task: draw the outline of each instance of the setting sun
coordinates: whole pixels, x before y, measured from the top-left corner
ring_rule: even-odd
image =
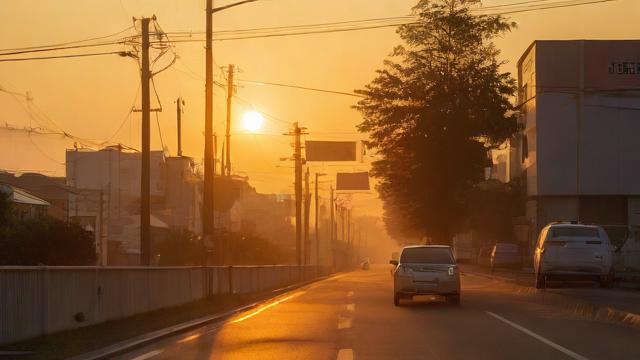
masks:
[[[244,128],[249,131],[255,132],[262,128],[264,121],[264,117],[258,112],[254,111],[250,111],[245,113],[242,120]]]

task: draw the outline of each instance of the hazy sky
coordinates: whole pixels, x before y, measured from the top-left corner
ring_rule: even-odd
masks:
[[[80,137],[101,140],[111,137],[123,121],[124,125],[113,139],[138,148],[140,143],[140,113],[135,113],[124,120],[138,90],[139,77],[136,63],[130,59],[113,56],[14,63],[0,63],[0,87],[20,93],[29,91],[40,114],[32,119],[23,99],[0,92],[0,122],[21,126],[38,126],[36,120],[50,128],[58,127]],[[214,42],[214,60],[219,67],[232,63],[241,68],[240,79],[293,84],[348,92],[370,82],[386,55],[400,41],[393,28],[371,30],[300,36]],[[261,192],[291,191],[292,173],[291,164],[278,159],[291,154],[290,139],[281,135],[294,120],[307,127],[312,139],[364,139],[354,130],[361,117],[351,108],[356,98],[241,83],[236,94],[243,99],[234,101],[233,117],[237,124],[245,110],[256,110],[271,114],[261,134],[248,134],[238,126],[233,129],[233,166],[236,173],[249,175],[251,183]],[[156,15],[164,31],[205,30],[204,0],[31,0],[33,1],[0,1],[0,49],[74,41],[114,33],[132,25],[132,17]],[[637,38],[640,0],[620,0],[612,3],[510,15],[520,28],[496,41],[509,65],[505,68],[513,72],[518,57],[534,39],[619,38]],[[408,15],[416,0],[262,0],[213,15],[215,30],[227,30],[331,22]],[[181,95],[186,102],[183,133],[184,153],[201,161],[203,147],[204,73],[204,43],[179,44],[176,49],[180,59],[173,67],[158,75],[155,80],[164,111],[158,115],[163,139],[171,154],[176,153],[175,99]],[[27,135],[22,132],[0,130],[0,169],[41,171],[64,175],[64,149],[74,143],[51,135]],[[222,134],[225,115],[225,90],[216,87],[214,101],[216,133]],[[322,171],[351,170],[367,170],[366,163],[342,167],[328,166]],[[161,148],[158,129],[152,116],[152,149]],[[485,6],[515,2],[511,0],[487,0]],[[220,71],[216,68],[215,79],[222,82]],[[218,0],[218,6],[234,2]]]

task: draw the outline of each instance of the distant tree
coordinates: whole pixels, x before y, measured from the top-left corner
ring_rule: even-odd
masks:
[[[207,250],[204,245],[200,237],[190,231],[181,229],[171,231],[166,239],[160,241],[154,244],[154,252],[158,259],[158,266],[183,266],[204,265],[205,263]]]
[[[96,254],[93,234],[77,224],[64,222],[50,217],[43,217],[14,222],[0,237],[0,265],[48,265],[52,266],[63,265],[94,265],[96,260]]]
[[[448,243],[453,233],[466,217],[468,193],[475,184],[483,180],[484,168],[490,165],[488,151],[512,136],[517,129],[516,116],[510,100],[517,88],[511,74],[500,72],[499,51],[492,42],[493,38],[511,29],[515,25],[496,15],[473,15],[468,7],[479,4],[480,0],[420,0],[412,11],[418,18],[415,23],[400,26],[398,32],[405,44],[396,47],[374,80],[358,93],[365,97],[354,106],[363,114],[363,122],[358,126],[359,130],[370,134],[370,144],[382,158],[373,163],[372,175],[379,179],[378,189],[385,206],[385,222],[390,233],[421,238],[426,237],[437,243]]]
[[[520,199],[520,184],[516,181],[509,183],[504,183],[494,180],[490,180],[476,185],[469,196],[469,201],[470,219],[469,223],[474,232],[475,236],[491,244],[502,242],[516,242],[513,225],[511,221],[513,217],[521,215],[524,209],[520,207],[524,202]]]
[[[12,203],[8,194],[4,191],[0,191],[0,236],[13,223],[14,218],[12,206]]]

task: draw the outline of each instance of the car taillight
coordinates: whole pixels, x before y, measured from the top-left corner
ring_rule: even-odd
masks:
[[[455,273],[455,267],[451,266],[452,267],[449,267],[447,272],[449,276],[453,276]]]

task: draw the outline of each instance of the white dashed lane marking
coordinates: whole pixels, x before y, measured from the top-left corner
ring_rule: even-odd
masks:
[[[352,298],[354,295],[354,291],[350,291],[347,293],[347,297],[349,298]]]
[[[355,310],[355,304],[347,304],[346,306],[346,310],[350,312],[354,312]]]
[[[489,311],[484,311],[489,315],[501,321],[522,332],[557,350],[574,359],[579,360],[588,360],[587,358],[574,352],[539,335],[528,329],[494,313]]]
[[[338,329],[346,329],[351,328],[352,324],[352,318],[350,317],[345,317],[339,316],[338,319]]]
[[[354,354],[352,349],[340,349],[337,355],[337,360],[353,360],[354,358]]]
[[[157,350],[151,351],[131,359],[132,360],[145,360],[153,357],[163,352],[164,351],[159,349]]]

